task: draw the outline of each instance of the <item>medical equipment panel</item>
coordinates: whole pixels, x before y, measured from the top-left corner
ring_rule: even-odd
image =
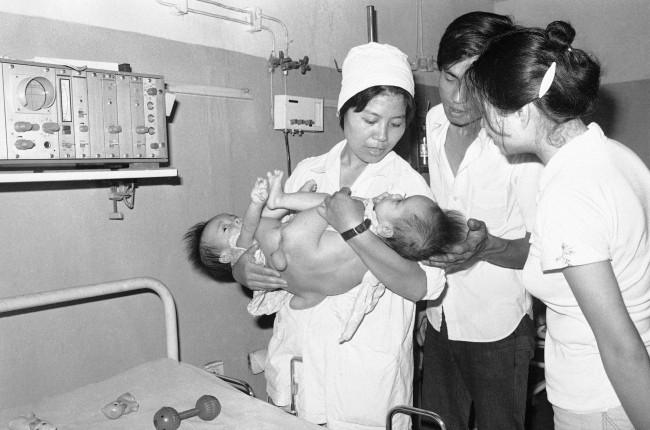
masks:
[[[146,163],[167,164],[169,152],[166,129],[164,77],[118,71],[75,68],[70,66],[0,59],[1,70],[0,103],[0,167],[19,165],[57,166],[64,165],[100,165],[117,166]]]

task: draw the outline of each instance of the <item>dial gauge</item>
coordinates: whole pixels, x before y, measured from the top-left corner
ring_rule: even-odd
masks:
[[[38,111],[49,108],[53,104],[55,97],[54,87],[50,81],[43,77],[28,77],[21,80],[18,86],[18,91],[17,95],[20,105],[31,111]]]

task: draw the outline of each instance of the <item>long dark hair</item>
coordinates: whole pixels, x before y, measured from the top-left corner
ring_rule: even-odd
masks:
[[[597,59],[582,50],[573,48],[571,44],[575,36],[575,31],[569,23],[556,21],[548,25],[546,29],[536,28],[517,29],[493,40],[466,73],[471,95],[484,118],[489,119],[485,114],[487,109],[486,103],[495,109],[501,116],[515,112],[531,102],[547,117],[557,125],[584,116],[592,111],[597,95],[600,82],[600,67]],[[540,83],[553,62],[557,63],[555,76],[549,89],[543,97],[539,97]]]

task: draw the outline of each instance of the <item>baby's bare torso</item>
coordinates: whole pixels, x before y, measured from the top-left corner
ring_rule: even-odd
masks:
[[[292,301],[292,307],[309,307],[321,301],[324,296],[345,293],[360,283],[367,269],[359,257],[345,242],[337,232],[324,229],[327,225],[314,208],[297,214],[289,221],[284,224],[275,219],[263,218],[255,236],[263,252],[267,258],[267,264],[272,267],[269,256],[280,248],[286,253],[287,267],[281,275],[289,284],[286,290],[297,296],[298,300]]]

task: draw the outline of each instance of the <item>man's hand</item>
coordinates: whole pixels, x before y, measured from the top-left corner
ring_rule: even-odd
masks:
[[[258,265],[254,261],[254,254],[259,247],[256,243],[246,251],[232,267],[233,276],[236,281],[241,284],[252,290],[273,290],[287,287],[287,282],[280,277],[280,273],[272,269]]]
[[[326,197],[322,204],[318,206],[317,211],[333,228],[339,232],[343,232],[359,225],[363,220],[363,214],[364,210],[363,205],[360,201],[350,197],[351,191],[347,186],[330,196]]]
[[[447,253],[443,255],[433,256],[429,258],[428,262],[423,262],[427,265],[444,269],[449,273],[467,268],[474,264],[482,259],[482,253],[486,248],[489,239],[489,235],[485,223],[482,221],[470,218],[467,222],[468,228],[467,236],[463,242],[449,247]]]

